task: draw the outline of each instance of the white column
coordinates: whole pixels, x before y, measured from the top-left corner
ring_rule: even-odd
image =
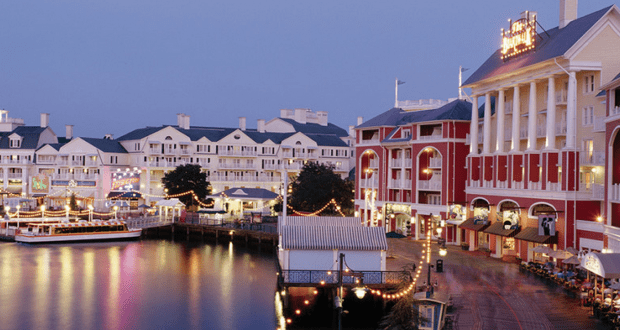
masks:
[[[497,112],[496,110],[497,128],[497,138],[496,153],[503,153],[504,151],[505,127],[504,129],[505,112],[504,93],[504,89],[500,89],[498,95],[496,99],[496,106]]]
[[[475,94],[472,97],[472,113],[470,127],[470,154],[478,154],[478,98]]]
[[[519,86],[516,86],[512,89],[514,90],[513,94],[512,129],[512,146],[511,151],[519,151],[520,149],[520,93]]]
[[[488,91],[485,95],[484,119],[483,126],[483,154],[490,154],[490,147],[491,125],[491,95]]]
[[[570,72],[569,75],[567,97],[567,124],[566,145],[566,149],[576,149],[576,141],[575,143],[576,134],[576,76],[575,72]]]
[[[537,138],[536,119],[537,114],[536,107],[536,81],[531,81],[530,86],[528,111],[528,150],[536,150],[536,139]]]
[[[547,104],[546,127],[546,149],[552,149],[552,150],[556,148],[555,143],[556,135],[555,130],[556,116],[555,79],[553,76],[548,78],[548,93]]]

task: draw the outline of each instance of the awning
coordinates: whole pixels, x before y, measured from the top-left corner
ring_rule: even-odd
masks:
[[[223,214],[228,213],[224,210],[214,210],[200,209],[202,210],[198,210],[197,213],[202,214]]]
[[[107,198],[113,198],[117,199],[120,198],[131,199],[135,199],[142,198],[142,194],[138,192],[132,191],[112,191],[108,194]]]
[[[474,218],[470,218],[465,221],[459,226],[460,228],[478,231],[484,230],[485,228],[489,226],[488,222],[484,223],[483,222],[475,223]]]
[[[172,198],[168,200],[161,200],[156,203],[156,206],[173,207],[182,207],[186,205],[179,201],[179,199],[175,198]]]
[[[538,227],[528,227],[522,229],[518,234],[514,236],[516,240],[517,239],[536,243],[547,244],[555,244],[556,235],[550,236],[544,236],[538,235]]]
[[[38,198],[47,196],[47,194],[32,194],[31,197],[34,198]]]
[[[487,228],[483,231],[485,233],[502,236],[508,237],[512,237],[516,235],[517,234],[519,230],[517,229],[505,229],[504,227],[504,223],[501,221],[497,221],[492,224]]]
[[[616,278],[620,278],[620,253],[614,253],[610,254],[590,252],[583,257],[581,261],[581,267],[602,277],[607,279]]]

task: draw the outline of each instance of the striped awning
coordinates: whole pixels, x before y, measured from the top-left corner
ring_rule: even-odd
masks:
[[[80,227],[86,227],[105,226],[122,225],[125,223],[122,221],[95,221],[91,222],[85,222],[63,223],[59,223],[49,224],[48,226],[53,228],[57,228]],[[42,226],[47,224],[40,224]]]
[[[325,227],[313,226],[283,226],[281,232],[281,248],[289,250],[361,250],[366,251],[387,250],[388,248],[386,236],[383,227],[343,226],[329,226]]]
[[[497,221],[486,228],[483,232],[486,233],[500,236],[511,237],[515,236],[519,231],[519,229],[505,229],[504,227],[504,223],[501,221]]]
[[[361,218],[357,217],[336,217],[314,216],[286,216],[286,226],[317,226],[321,227],[330,226],[362,226],[362,222]],[[278,222],[279,227],[283,227],[284,222],[280,215]]]
[[[477,231],[481,231],[488,227],[489,226],[488,221],[485,223],[475,223],[474,218],[470,218],[465,221],[459,225],[460,228],[472,230]]]
[[[547,244],[554,244],[556,241],[556,235],[550,236],[549,235],[545,236],[538,235],[538,227],[526,227],[528,228],[523,228],[523,230],[516,235],[515,234],[515,239],[517,239],[536,243]]]

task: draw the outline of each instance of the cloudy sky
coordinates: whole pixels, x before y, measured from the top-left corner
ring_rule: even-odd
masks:
[[[558,26],[559,0],[479,1],[407,0],[370,1],[366,0],[319,0],[307,1],[285,0],[177,0],[8,0],[0,2],[0,109],[10,110],[10,117],[24,118],[27,125],[39,125],[40,112],[50,113],[50,126],[60,137],[65,135],[64,125],[73,124],[75,136],[100,137],[108,133],[118,137],[136,128],[176,123],[176,113],[191,115],[191,125],[237,127],[238,117],[247,116],[248,128],[255,128],[257,119],[269,119],[279,116],[279,109],[305,108],[329,112],[329,121],[344,128],[355,124],[358,116],[369,119],[394,106],[394,78],[407,82],[399,88],[399,99],[446,99],[458,96],[458,66],[471,69],[464,74],[464,80],[500,46],[500,29],[508,27],[507,18],[517,19],[523,10],[537,11],[539,21],[546,30]],[[609,0],[582,0],[579,4],[579,17],[616,3]]]

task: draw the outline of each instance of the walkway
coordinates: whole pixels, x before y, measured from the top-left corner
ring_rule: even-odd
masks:
[[[588,317],[591,309],[579,306],[579,300],[567,296],[562,289],[552,285],[547,285],[536,276],[519,272],[517,263],[509,263],[489,257],[479,252],[462,251],[459,247],[447,246],[448,255],[444,258],[444,273],[437,273],[433,270],[431,282],[438,282],[438,290],[447,292],[452,295],[454,307],[454,329],[521,329],[525,330],[548,329],[576,330],[591,329],[610,329],[609,326],[596,319]],[[422,241],[412,241],[406,238],[402,239],[388,238],[389,247],[388,257],[387,270],[400,270],[414,261],[418,266],[422,253]],[[433,264],[438,257],[438,245],[434,241],[432,245],[433,253]],[[422,270],[422,282],[426,279],[428,267]]]

